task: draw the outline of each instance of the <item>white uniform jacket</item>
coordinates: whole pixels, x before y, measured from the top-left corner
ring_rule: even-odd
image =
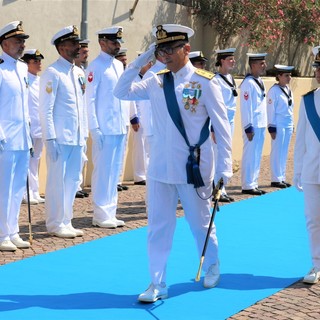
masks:
[[[83,96],[85,88],[85,79],[83,70],[60,56],[58,60],[48,67],[40,78],[40,92],[39,107],[41,124],[42,128],[43,140],[56,139],[58,144],[71,145],[76,145],[85,146],[85,137],[88,137],[87,119]]]
[[[10,56],[3,52],[3,53],[0,57],[0,135],[0,141],[6,139],[5,150],[27,150],[31,148],[31,141],[29,124],[28,101],[28,77],[27,64],[19,60],[14,59]]]
[[[172,184],[187,184],[186,165],[189,154],[188,146],[173,122],[168,112],[163,89],[163,75],[156,75],[136,83],[132,83],[139,70],[129,66],[119,81],[114,91],[115,95],[121,99],[138,100],[150,99],[152,108],[154,134],[149,168],[148,177],[161,182]],[[201,129],[209,116],[216,131],[220,158],[216,170],[224,177],[230,178],[232,174],[231,139],[230,128],[226,110],[219,85],[215,79],[210,80],[195,73],[196,68],[189,62],[174,75],[173,73],[176,96],[182,118],[190,144],[195,145],[199,141]],[[214,163],[213,148],[210,136],[201,146],[200,169],[203,181],[208,183],[213,180]],[[187,91],[193,87],[196,89],[196,95],[190,108],[186,109],[186,103],[183,97],[183,90]]]
[[[267,126],[267,122],[266,101],[265,92],[263,92],[259,86],[254,80],[252,76],[247,76],[243,81],[240,87],[240,98],[241,116],[242,126],[244,130],[248,129],[249,127],[264,128]],[[262,81],[261,78],[257,78],[258,81]]]
[[[296,140],[294,152],[294,175],[301,174],[301,182],[308,184],[320,184],[320,143],[315,133],[308,120],[305,108],[306,108],[303,97],[302,97],[300,106],[299,115],[296,134]],[[320,117],[320,89],[318,88],[314,93],[314,98],[316,110]]]
[[[267,96],[267,109],[268,127],[275,127],[288,128],[293,127],[294,123],[293,122],[293,110],[294,104],[293,97],[291,94],[291,106],[288,102],[288,97],[283,92],[278,84],[274,84],[269,90]],[[290,90],[287,86],[283,88],[287,93],[289,95]]]
[[[221,77],[219,73],[216,73],[216,78],[221,88],[222,93],[225,104],[227,108],[227,112],[229,121],[231,123],[235,122],[234,121],[236,109],[236,101],[237,97],[233,95],[233,88]],[[233,83],[233,78],[231,74],[227,74],[229,75],[224,75],[231,84]],[[234,90],[236,90],[236,87],[234,87]]]
[[[115,58],[104,52],[101,52],[89,65],[86,71],[87,84],[86,93],[86,99],[88,111],[88,116],[89,130],[100,128],[100,129],[104,135],[111,135],[126,134],[129,120],[129,105],[120,101],[120,100],[113,95],[113,90],[119,78],[123,72],[123,64]]]
[[[39,112],[39,94],[40,78],[39,76],[28,73],[29,85],[29,89],[28,102],[30,121],[31,137],[34,138],[40,138],[43,136],[42,135]]]

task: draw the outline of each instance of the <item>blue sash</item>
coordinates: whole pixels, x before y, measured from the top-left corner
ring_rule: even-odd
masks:
[[[314,101],[314,92],[311,92],[303,97],[304,99],[306,113],[309,121],[320,143],[320,118],[316,110],[315,104]]]
[[[191,147],[188,139],[183,122],[180,112],[178,103],[176,98],[173,77],[171,71],[164,74],[163,88],[168,111],[172,120],[181,134],[185,140],[189,148],[189,154],[188,161],[186,165],[187,177],[187,184],[193,184],[196,189],[205,185],[201,176],[199,165],[200,161],[200,146],[208,139],[209,135],[209,126],[210,118],[208,117],[201,131],[200,136],[199,142],[195,145]]]

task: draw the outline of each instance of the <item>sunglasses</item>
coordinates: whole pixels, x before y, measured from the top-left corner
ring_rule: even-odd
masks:
[[[175,53],[176,49],[181,48],[185,46],[185,44],[178,44],[180,45],[170,47],[166,47],[158,48],[157,51],[158,54],[163,57],[163,56],[167,55],[171,55]]]

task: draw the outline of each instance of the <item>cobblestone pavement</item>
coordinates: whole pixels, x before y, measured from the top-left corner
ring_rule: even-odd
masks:
[[[0,252],[0,263],[1,265],[27,258],[32,256],[57,250],[103,237],[138,228],[147,225],[147,219],[144,199],[145,193],[145,187],[133,185],[132,182],[128,182],[129,190],[125,191],[119,192],[119,201],[117,217],[125,221],[127,226],[115,230],[92,227],[92,208],[91,197],[80,199],[75,199],[73,225],[77,228],[82,229],[86,234],[82,237],[78,237],[74,239],[61,239],[50,235],[46,232],[44,220],[44,205],[42,204],[31,206],[33,243],[31,249],[18,250],[14,253],[8,252]],[[261,301],[231,317],[232,320],[253,319],[275,319],[279,320],[292,319],[297,320],[316,319],[320,319],[320,305],[319,301],[320,289],[320,284],[310,286],[298,281],[289,287]],[[278,191],[270,186],[269,160],[268,157],[263,157],[261,167],[259,187],[269,192]],[[236,202],[253,196],[241,194],[240,179],[240,170],[233,177],[227,189],[229,195],[235,198]],[[29,239],[29,234],[28,211],[26,205],[22,205],[20,219],[20,234],[23,239]],[[292,153],[293,145],[292,141],[288,162],[287,182],[292,181],[293,167],[293,158]],[[183,216],[183,211],[181,207],[177,208],[177,216]]]

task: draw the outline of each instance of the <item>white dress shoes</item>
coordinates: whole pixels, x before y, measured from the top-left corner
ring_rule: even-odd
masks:
[[[45,203],[45,199],[40,196],[39,192],[34,192],[33,195],[33,199],[37,200],[39,204],[40,203]]]
[[[111,219],[103,221],[98,221],[94,219],[93,218],[92,224],[93,226],[97,226],[103,228],[116,228],[117,226],[116,222],[115,222],[112,220]]]
[[[218,261],[216,264],[212,264],[209,268],[204,278],[204,282],[203,284],[205,288],[212,288],[216,286],[218,284],[220,276],[219,265]]]
[[[310,284],[314,284],[318,282],[320,277],[320,270],[314,267],[313,267],[307,275],[303,278],[303,282],[306,283]]]
[[[30,197],[30,205],[35,205],[39,204],[39,201],[35,199],[32,197]],[[28,200],[27,197],[24,197],[22,200],[22,204],[28,204]]]
[[[54,232],[48,232],[52,235],[57,236],[55,237],[66,238],[75,238],[77,236],[76,233],[70,230],[66,227],[64,227]]]
[[[14,236],[10,239],[13,244],[18,248],[22,249],[24,248],[28,248],[30,247],[30,243],[28,241],[24,241],[19,235],[16,235]]]
[[[4,240],[0,242],[0,251],[16,251],[17,249],[17,247],[9,240]]]
[[[115,217],[111,220],[116,223],[117,227],[121,227],[125,226],[125,222],[123,220],[119,220]]]
[[[139,295],[138,299],[140,302],[151,303],[152,303],[158,300],[159,299],[166,299],[168,296],[168,290],[165,283],[162,283],[158,285],[150,284],[150,285],[146,291]]]
[[[67,226],[67,229],[76,234],[77,237],[83,236],[84,234],[84,232],[82,230],[74,228],[72,225],[68,225],[70,226]]]

